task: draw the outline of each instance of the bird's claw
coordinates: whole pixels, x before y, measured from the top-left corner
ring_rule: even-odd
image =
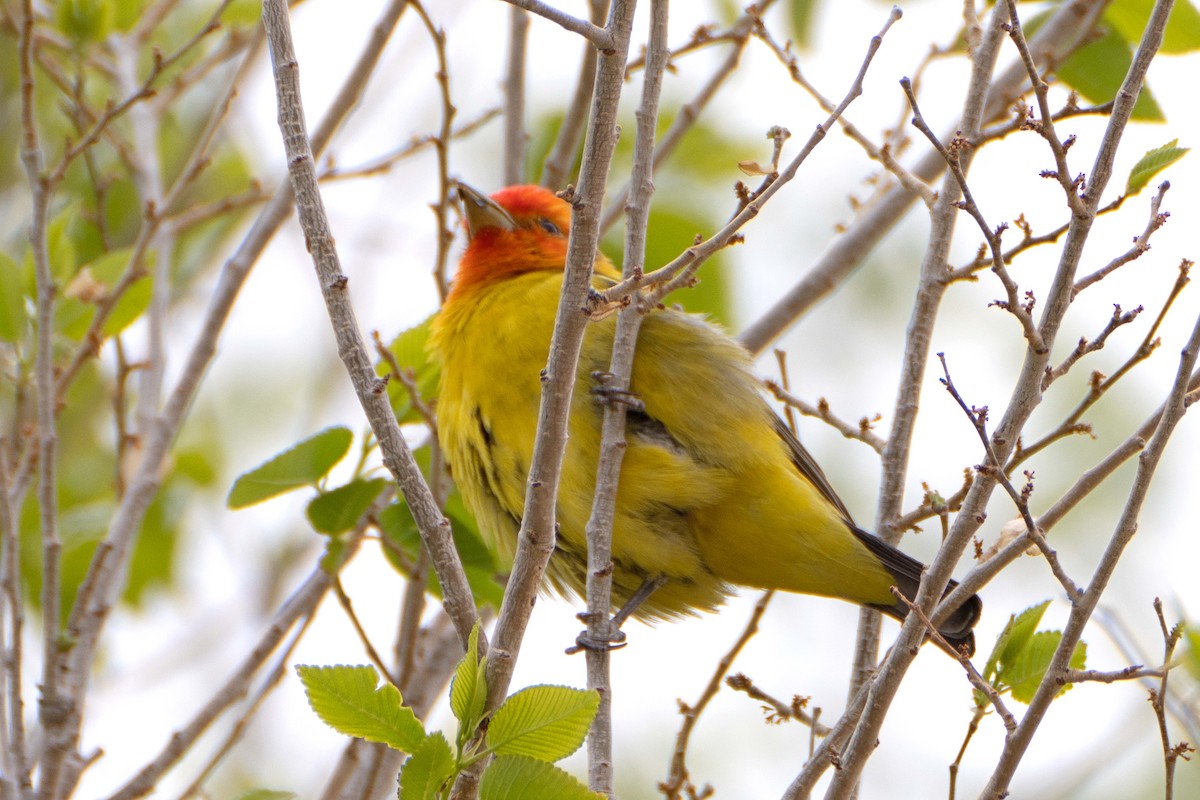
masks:
[[[591,392],[602,404],[621,403],[632,411],[645,412],[645,406],[638,394],[627,389],[623,389],[607,384],[614,378],[613,373],[597,371],[592,373],[592,378],[597,381],[597,385],[592,387]]]
[[[602,652],[609,652],[627,647],[626,635],[623,631],[613,628],[611,635],[593,637],[585,630],[577,636],[575,645],[566,650],[566,654],[574,654],[585,651]]]

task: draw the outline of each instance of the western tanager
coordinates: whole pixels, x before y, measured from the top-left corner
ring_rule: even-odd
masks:
[[[664,618],[717,607],[735,584],[842,598],[904,619],[908,609],[889,592],[893,585],[910,598],[915,595],[923,565],[856,526],[819,467],[764,400],[747,351],[703,317],[662,308],[647,314],[638,339],[630,389],[639,402],[627,411],[626,448],[619,481],[612,546],[614,601],[624,603],[648,580],[663,581],[635,612],[642,618]],[[439,436],[454,477],[483,534],[506,559],[514,554],[537,423],[541,383],[563,278],[571,216],[568,204],[543,187],[514,185],[489,197],[460,186],[470,238],[448,297],[432,326],[431,345],[443,368],[437,408]],[[592,504],[603,410],[592,375],[609,369],[615,319],[614,314],[588,325],[579,361],[557,507],[558,537],[547,575],[555,589],[583,594],[586,580],[585,526]],[[941,625],[940,631],[953,646],[974,647],[972,628],[980,615],[981,601],[974,596]],[[606,257],[597,253],[594,275],[598,287],[619,277]]]

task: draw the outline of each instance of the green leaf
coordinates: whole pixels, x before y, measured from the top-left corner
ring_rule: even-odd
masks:
[[[499,609],[503,594],[503,585],[498,578],[499,569],[496,564],[494,554],[483,541],[475,523],[455,489],[446,503],[445,513],[452,523],[452,534],[471,588],[478,604],[489,604]],[[407,575],[407,567],[395,553],[395,549],[402,551],[411,560],[415,560],[420,543],[419,533],[408,506],[401,498],[381,512],[378,522],[385,537],[394,547],[384,548],[384,556],[400,574]],[[435,573],[429,572],[427,589],[434,597],[441,597],[441,588]]]
[[[1152,177],[1183,157],[1191,149],[1178,147],[1178,139],[1174,139],[1163,146],[1147,151],[1131,170],[1128,178],[1125,192],[1127,196],[1136,194],[1147,185]]]
[[[294,793],[289,791],[261,789],[254,789],[239,795],[235,800],[292,800],[298,796]]]
[[[387,479],[377,478],[368,480],[354,480],[347,484],[319,494],[310,501],[306,509],[306,515],[315,530],[321,533],[331,535],[352,529],[383,490],[389,483]]]
[[[1200,49],[1200,13],[1189,0],[1176,0],[1173,7],[1165,30],[1160,52],[1167,54],[1182,54]],[[1116,0],[1104,11],[1103,20],[1129,43],[1134,46],[1140,41],[1154,5],[1154,0]]]
[[[398,800],[437,800],[443,787],[456,773],[455,759],[449,744],[441,732],[435,732],[430,734],[405,763],[399,777]]]
[[[85,335],[95,315],[95,306],[107,298],[128,269],[137,269],[145,274],[127,287],[111,310],[102,329],[102,335],[107,338],[118,334],[144,314],[151,301],[153,282],[148,272],[153,266],[153,254],[146,254],[139,265],[132,265],[133,248],[126,247],[107,252],[79,269],[64,290],[64,316],[58,327],[68,336],[78,341]]]
[[[1132,61],[1130,45],[1123,37],[1112,31],[1106,31],[1102,37],[1079,49],[1054,71],[1060,79],[1092,103],[1101,104],[1113,100],[1121,86]],[[1131,118],[1144,121],[1164,121],[1165,117],[1146,84],[1142,89],[1133,109]]]
[[[487,745],[494,753],[506,755],[525,755],[545,761],[553,762],[572,754],[583,742],[599,704],[599,693],[562,686],[540,685],[526,688],[508,697],[492,717],[488,726]]]
[[[486,659],[478,658],[478,639],[481,625],[477,621],[469,636],[466,653],[457,666],[450,687],[450,703],[452,712],[459,722],[458,745],[461,750],[474,735],[482,716],[487,695],[486,672]]]
[[[815,31],[815,21],[817,4],[816,0],[790,0],[788,7],[792,38],[795,44],[802,48],[808,48],[812,43]]]
[[[433,316],[421,323],[398,334],[387,347],[400,369],[411,373],[419,396],[427,403],[435,397],[440,376],[440,366],[430,358],[427,344]],[[409,389],[394,375],[388,385],[388,395],[398,420],[402,425],[421,421],[422,417],[413,404]],[[392,372],[392,365],[382,360],[377,366],[377,374],[382,376]]]
[[[1200,679],[1200,630],[1191,624],[1185,625],[1183,638],[1186,645],[1184,653],[1184,660],[1188,669],[1196,679]]]
[[[143,8],[148,0],[114,0],[113,4],[114,12],[113,25],[119,32],[127,33],[141,17]]]
[[[981,676],[986,681],[992,682],[996,675],[1000,664],[1021,649],[1033,634],[1050,601],[1048,600],[1028,608],[1019,615],[1010,615],[1010,619],[998,637]],[[986,698],[980,693],[976,691],[976,702],[980,705],[986,704]]]
[[[232,0],[221,15],[220,21],[223,26],[245,26],[258,24],[261,18],[262,4],[259,0]]]
[[[348,428],[338,426],[326,429],[300,442],[257,467],[239,476],[232,486],[227,501],[228,508],[235,509],[246,507],[297,488],[314,484],[345,456],[351,445],[353,434]]]
[[[399,690],[388,682],[377,688],[378,676],[373,666],[318,666],[298,665],[296,669],[305,689],[311,707],[326,724],[343,734],[385,744],[395,749],[413,754],[425,739],[425,731],[411,709],[403,705]]]
[[[0,253],[0,340],[14,343],[20,340],[26,330],[28,322],[25,306],[24,283],[21,267],[7,253]]]
[[[1014,654],[1014,658],[1003,666],[1000,672],[1000,680],[1011,688],[1012,698],[1026,704],[1030,703],[1048,668],[1055,652],[1061,641],[1063,634],[1059,631],[1041,631],[1034,634],[1020,651]],[[1086,644],[1081,642],[1076,645],[1069,662],[1069,667],[1073,669],[1083,669],[1086,663]],[[1073,687],[1072,683],[1066,682],[1062,686],[1055,696],[1060,696]]]
[[[77,42],[91,42],[103,40],[112,29],[113,13],[112,0],[57,0],[55,19],[56,26],[66,35]]]
[[[479,795],[480,800],[603,800],[603,795],[591,791],[574,777],[550,763],[526,756],[498,756],[485,772],[481,780]]]

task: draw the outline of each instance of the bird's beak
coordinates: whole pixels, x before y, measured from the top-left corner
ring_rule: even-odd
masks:
[[[517,226],[511,215],[486,195],[459,181],[457,186],[468,229],[468,236],[473,239],[480,231],[490,227],[508,231],[514,230]]]

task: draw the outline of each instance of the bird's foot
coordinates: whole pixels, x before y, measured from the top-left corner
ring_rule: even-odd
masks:
[[[627,645],[626,635],[619,627],[621,621],[618,615],[604,621],[605,625],[593,626],[589,624],[589,628],[578,635],[575,645],[566,649],[566,654],[574,654],[588,650],[595,652],[611,651],[623,648]],[[592,619],[592,615],[587,612],[581,612],[577,616],[581,621],[588,622]]]
[[[603,404],[621,403],[634,412],[644,412],[646,408],[637,393],[610,385],[614,377],[612,373],[603,371],[596,371],[590,375],[598,384],[591,389],[592,394]]]

